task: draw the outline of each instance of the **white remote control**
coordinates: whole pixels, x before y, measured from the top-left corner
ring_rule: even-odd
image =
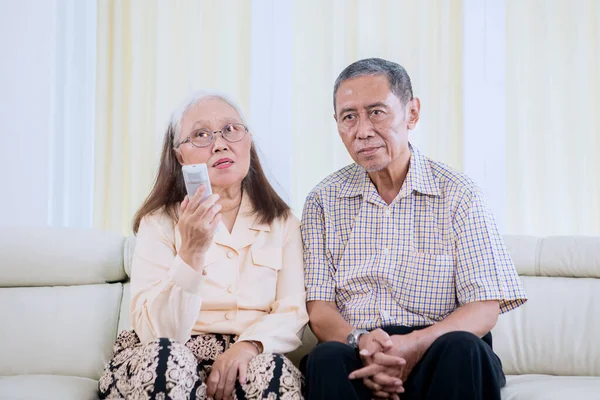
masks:
[[[182,170],[188,196],[191,199],[198,189],[201,184],[205,184],[206,190],[202,198],[202,201],[212,194],[212,190],[209,178],[208,170],[206,164],[194,164],[190,165],[183,165]]]

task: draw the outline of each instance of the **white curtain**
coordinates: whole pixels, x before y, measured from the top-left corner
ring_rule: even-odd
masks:
[[[509,233],[545,235],[567,234],[600,235],[600,4],[599,0],[529,0],[525,1],[507,1],[506,73],[507,81],[506,97],[507,207],[507,229]]]
[[[171,110],[197,89],[216,90],[230,94],[247,110],[249,103],[250,3],[246,1],[148,0],[98,0],[98,6],[96,114],[94,224],[98,227],[127,234],[131,232],[130,226],[133,215],[151,189],[155,177],[162,139]]]
[[[301,211],[305,196],[324,177],[351,162],[338,135],[333,115],[332,91],[335,78],[347,65],[361,58],[380,57],[397,62],[405,67],[412,79],[414,95],[421,99],[422,113],[418,128],[412,133],[411,140],[429,156],[445,162],[457,169],[462,169],[462,1],[450,0],[383,0],[377,1],[361,0],[306,0],[294,2],[293,87],[292,205],[295,211]]]
[[[335,78],[344,67],[359,58],[382,57],[397,61],[406,67],[413,80],[414,92],[422,101],[422,120],[412,139],[430,155],[460,169],[462,165],[462,103],[461,98],[462,2],[449,0],[405,1],[284,0],[240,1],[156,0],[149,1],[131,0],[127,1],[103,0],[98,2],[98,37],[95,166],[95,226],[128,233],[132,216],[150,190],[156,170],[160,144],[169,110],[195,88],[212,88],[230,93],[247,112],[268,174],[296,214],[300,213],[306,195],[324,176],[351,162],[337,134],[333,118],[332,89]]]

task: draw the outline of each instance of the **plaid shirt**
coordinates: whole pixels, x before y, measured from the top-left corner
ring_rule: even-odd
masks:
[[[460,306],[474,301],[499,300],[502,313],[522,305],[527,299],[509,254],[497,230],[495,222],[485,203],[480,189],[466,176],[420,154],[416,148],[411,146],[412,153],[407,177],[398,195],[390,205],[386,204],[362,167],[352,164],[327,177],[309,195],[305,204],[302,222],[307,300],[335,301],[343,317],[355,328],[371,329],[393,325],[417,326],[428,325],[441,321]]]

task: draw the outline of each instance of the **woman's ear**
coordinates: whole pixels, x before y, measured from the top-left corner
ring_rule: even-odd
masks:
[[[179,149],[173,149],[174,152],[177,160],[180,164],[180,165],[184,165],[184,162],[183,157]]]

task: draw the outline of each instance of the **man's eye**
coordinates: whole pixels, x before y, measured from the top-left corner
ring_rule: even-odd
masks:
[[[378,116],[383,115],[383,111],[381,110],[373,110],[372,113],[372,115]]]
[[[351,114],[347,114],[349,115],[344,116],[343,120],[348,121],[354,120],[355,116]]]

